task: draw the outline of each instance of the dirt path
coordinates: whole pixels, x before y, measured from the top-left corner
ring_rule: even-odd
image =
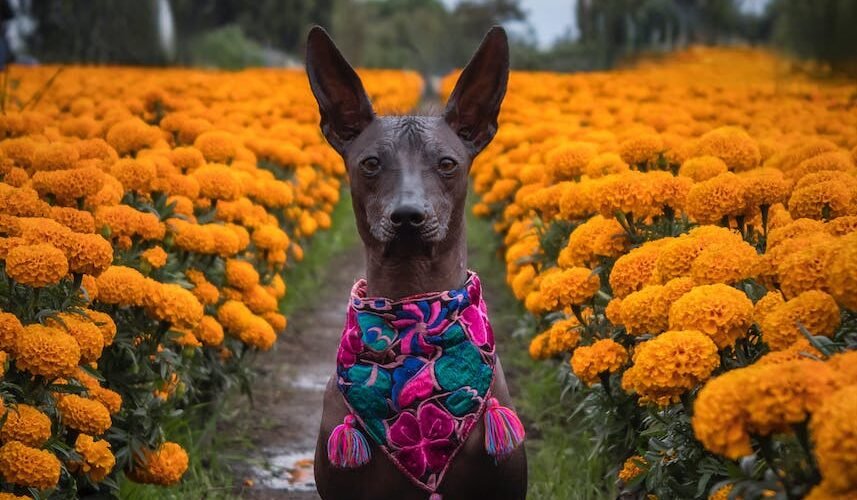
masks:
[[[363,276],[363,257],[361,248],[351,248],[334,257],[324,270],[314,299],[305,301],[306,305],[290,313],[287,334],[281,336],[274,351],[259,358],[258,373],[253,392],[254,404],[241,419],[250,422],[245,432],[251,444],[243,461],[232,466],[236,479],[243,484],[236,492],[241,498],[270,499],[317,499],[312,472],[312,462],[321,415],[323,392],[328,379],[334,371],[336,350],[344,321],[344,313],[351,286],[358,277]]]

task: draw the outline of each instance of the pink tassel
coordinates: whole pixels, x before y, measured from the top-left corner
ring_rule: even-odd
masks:
[[[513,410],[500,405],[496,398],[490,398],[484,415],[485,431],[485,448],[488,454],[499,460],[506,458],[525,440],[525,430],[519,419]]]
[[[355,427],[356,420],[353,415],[349,414],[344,417],[343,423],[335,427],[328,440],[327,449],[329,461],[335,466],[341,468],[356,468],[368,463],[371,457],[371,450],[365,437],[361,431]]]

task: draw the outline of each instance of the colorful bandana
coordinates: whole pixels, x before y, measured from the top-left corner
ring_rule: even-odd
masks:
[[[438,487],[449,465],[485,409],[494,376],[494,336],[489,322],[478,276],[470,271],[463,288],[449,291],[423,294],[394,301],[366,296],[366,280],[359,280],[352,289],[350,306],[337,357],[338,386],[348,406],[365,431],[402,472],[422,488],[432,492]]]

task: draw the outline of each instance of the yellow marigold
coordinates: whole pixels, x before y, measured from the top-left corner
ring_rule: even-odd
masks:
[[[147,291],[146,286],[146,278],[137,270],[129,267],[121,266],[111,266],[98,277],[96,281],[99,291],[99,301],[106,304],[127,305],[142,305],[143,298]]]
[[[219,164],[208,164],[195,170],[191,175],[198,181],[200,189],[200,196],[207,198],[219,200],[230,201],[240,198],[243,194],[243,189],[241,183],[233,173],[230,168],[225,165]]]
[[[205,163],[205,158],[202,152],[194,147],[177,147],[170,151],[169,156],[170,161],[177,167],[181,168],[184,171],[191,171],[201,166]]]
[[[34,375],[39,375],[49,378],[69,375],[73,373],[81,357],[80,348],[76,340],[71,336],[58,329],[35,324],[25,326],[23,334],[19,337],[15,352],[17,367]]]
[[[752,320],[753,304],[743,292],[723,284],[696,286],[671,305],[669,313],[669,327],[673,330],[697,330],[710,336],[719,349],[734,345],[737,339],[746,335]]]
[[[814,446],[814,454],[817,460],[822,477],[822,483],[829,492],[838,494],[853,493],[857,488],[857,435],[854,431],[854,423],[857,419],[857,385],[849,385],[830,395],[812,417],[810,425]]]
[[[30,500],[30,496],[21,496],[10,493],[2,492],[0,492],[0,500]]]
[[[264,312],[261,316],[271,325],[271,327],[278,333],[284,331],[287,326],[288,322],[287,318],[284,315],[274,311]]]
[[[648,284],[657,284],[654,274],[655,264],[662,248],[672,240],[672,238],[663,238],[658,240],[648,242],[641,246],[634,249],[617,259],[612,269],[609,279],[609,283],[615,297],[622,298]]]
[[[625,214],[632,213],[636,218],[660,214],[661,206],[654,206],[653,194],[646,174],[636,171],[629,171],[624,173],[605,176],[594,181],[593,190],[593,200],[599,213],[606,217],[614,217],[617,211]]]
[[[701,182],[710,179],[728,171],[728,167],[720,158],[713,156],[701,156],[688,159],[683,162],[678,172],[678,175],[691,178],[695,182]]]
[[[557,263],[562,267],[586,266],[596,264],[598,257],[616,258],[622,255],[627,249],[629,242],[627,235],[619,223],[613,218],[605,218],[600,215],[595,215],[574,229],[569,237],[568,243],[558,256]]]
[[[785,256],[777,265],[776,271],[781,290],[786,298],[793,298],[805,291],[814,290],[828,291],[826,275],[829,269],[829,263],[839,250],[838,241],[824,241],[811,244],[800,250]]]
[[[548,152],[545,157],[546,161],[546,169],[554,181],[575,179],[581,176],[586,166],[597,154],[597,148],[593,144],[586,142],[568,142],[558,146]]]
[[[103,337],[105,346],[111,345],[115,337],[117,330],[116,325],[111,316],[105,313],[98,311],[87,309],[84,313],[99,330]]]
[[[252,241],[255,246],[260,249],[269,252],[282,251],[286,250],[289,245],[290,240],[287,234],[279,228],[273,225],[265,224],[254,229],[252,233]]]
[[[97,483],[103,481],[111,472],[115,465],[115,457],[111,451],[111,447],[108,441],[103,439],[96,441],[92,436],[85,434],[81,434],[76,438],[74,450],[81,456],[82,461],[74,465],[91,480]]]
[[[622,299],[620,312],[621,320],[619,324],[624,325],[629,335],[658,334],[668,328],[668,309],[656,308],[655,304],[662,292],[664,286],[658,285],[647,285],[640,290],[631,293]]]
[[[812,346],[807,339],[800,339],[784,350],[769,352],[758,359],[754,364],[760,366],[770,364],[779,364],[797,360],[816,359],[821,359],[825,356]]]
[[[239,339],[246,344],[257,349],[265,351],[270,350],[276,340],[276,334],[270,324],[261,317],[252,314],[248,322],[237,333]]]
[[[41,490],[53,488],[58,484],[62,465],[55,455],[48,451],[36,449],[18,441],[9,441],[0,448],[0,474],[6,482],[20,486],[33,488]]]
[[[202,133],[196,137],[193,144],[194,148],[202,153],[206,160],[210,162],[230,164],[235,157],[239,144],[236,138],[227,132],[223,131],[213,130]]]
[[[623,483],[628,484],[648,470],[648,464],[644,458],[638,455],[636,455],[629,458],[624,462],[622,467],[618,474],[618,477]]]
[[[32,169],[38,171],[43,171],[60,170],[73,168],[79,157],[79,152],[75,147],[69,144],[61,143],[52,143],[39,146],[36,148],[31,165]]]
[[[141,259],[154,269],[162,268],[166,264],[168,256],[162,247],[156,246],[141,253]]]
[[[122,396],[118,393],[112,390],[101,387],[90,393],[90,397],[104,405],[108,410],[111,415],[117,414],[121,410],[122,402]]]
[[[596,210],[593,195],[593,186],[592,181],[587,181],[580,183],[573,182],[565,183],[561,183],[562,186],[558,203],[559,215],[565,219],[571,220],[584,218]],[[523,192],[523,187],[519,192]]]
[[[97,208],[95,214],[96,226],[102,230],[109,230],[110,238],[118,238],[124,236],[133,238],[138,237],[145,240],[162,240],[165,234],[165,227],[160,222],[158,216],[152,213],[138,211],[132,207],[125,205],[117,205],[113,206],[102,206]]]
[[[744,187],[745,201],[748,207],[758,207],[765,206],[769,207],[777,203],[784,203],[787,201],[791,187],[789,181],[785,179],[782,171],[774,168],[758,168],[740,174]]]
[[[754,247],[743,241],[738,242],[727,242],[710,245],[703,249],[696,258],[691,266],[691,276],[697,284],[711,284],[718,283],[733,284],[753,276],[759,257]]]
[[[178,444],[171,442],[165,442],[155,450],[143,450],[141,454],[135,458],[135,464],[133,469],[129,471],[129,478],[138,483],[153,484],[167,486],[174,484],[180,481],[188,466],[188,456],[185,450]]]
[[[697,221],[704,224],[718,224],[726,217],[742,215],[745,211],[745,191],[743,179],[732,173],[728,172],[705,181],[694,184],[690,189],[687,196],[686,209],[688,215]]]
[[[774,248],[784,241],[790,240],[815,233],[821,233],[825,232],[825,224],[821,221],[803,218],[793,221],[783,226],[771,230],[768,235],[766,245],[766,251],[770,252]]]
[[[640,397],[639,401],[640,405],[651,403],[663,406],[678,402],[681,396],[709,378],[713,370],[719,366],[718,348],[708,336],[696,330],[668,331],[636,347],[633,359],[633,364],[623,375],[622,386],[625,391],[637,393]]]
[[[213,233],[207,229],[206,225],[200,225],[177,219],[169,219],[168,226],[175,236],[174,242],[176,246],[186,251],[203,254],[212,254],[216,253],[216,247]]]
[[[581,346],[575,349],[570,361],[573,372],[580,380],[590,386],[600,381],[600,375],[618,372],[628,360],[628,354],[623,346],[610,339],[601,339],[589,346]]]
[[[193,330],[194,335],[204,344],[210,346],[218,346],[222,344],[224,336],[223,328],[217,320],[211,316],[206,315],[201,319],[199,324]]]
[[[693,183],[689,178],[673,176],[671,173],[663,171],[653,171],[646,174],[646,189],[650,192],[651,200],[651,209],[648,214],[657,215],[667,207],[673,210],[674,213],[681,213],[685,208],[687,196]]]
[[[0,312],[0,350],[15,354],[17,344],[20,338],[23,334],[24,328],[17,317],[13,314],[6,312]]]
[[[133,155],[138,151],[152,146],[161,138],[161,134],[158,128],[148,125],[140,119],[136,117],[121,121],[115,124],[109,129],[105,138],[108,144],[114,148],[119,155]]]
[[[145,159],[122,159],[115,162],[110,168],[109,173],[119,181],[126,190],[136,191],[140,193],[149,193],[152,189],[157,176],[157,170],[155,164],[147,158]]]
[[[590,301],[600,288],[600,280],[597,274],[593,273],[591,269],[580,267],[574,267],[546,275],[541,281],[539,289],[545,306],[548,310],[556,310],[573,305],[580,305]]]
[[[71,233],[62,246],[68,260],[69,271],[75,274],[86,274],[94,276],[98,276],[111,265],[113,258],[113,249],[108,241],[98,234],[89,234]]]
[[[243,243],[237,232],[225,225],[213,224],[209,224],[205,226],[213,236],[215,253],[224,258],[230,257],[235,255],[244,249],[247,245]]]
[[[605,308],[605,315],[608,320],[615,325],[618,326],[622,325],[622,316],[621,312],[623,299],[615,298],[610,300]]]
[[[830,219],[846,215],[853,215],[852,199],[853,195],[845,185],[835,181],[828,181],[814,184],[794,190],[788,201],[788,207],[793,217],[805,217],[819,220],[824,219]]]
[[[165,321],[178,328],[191,328],[197,325],[203,316],[203,306],[191,292],[175,284],[164,284],[148,279],[146,287],[146,293],[143,298],[143,304],[151,315],[161,321]]]
[[[101,356],[104,345],[104,337],[100,329],[91,321],[87,318],[78,314],[66,313],[61,313],[54,317],[46,320],[45,325],[54,327],[58,329],[63,330],[73,337],[80,347],[80,362],[85,363],[97,361]]]
[[[631,165],[638,166],[656,162],[659,155],[666,149],[663,140],[659,135],[653,134],[642,134],[623,141],[619,146],[619,153],[624,161]]]
[[[548,349],[549,335],[546,331],[533,337],[530,342],[528,350],[530,357],[534,360],[542,360],[550,357]]]
[[[257,285],[249,289],[243,291],[242,296],[242,300],[253,313],[260,314],[276,311],[278,304],[278,300],[263,287],[259,285]]]
[[[835,236],[843,236],[857,231],[857,215],[853,215],[849,216],[844,216],[836,218],[830,221],[824,226],[827,232]]]
[[[802,161],[793,168],[789,170],[789,175],[796,180],[810,173],[824,171],[847,171],[854,168],[854,162],[847,152],[839,150],[840,151],[827,151],[813,156]]]
[[[28,286],[40,288],[57,283],[68,274],[68,261],[62,251],[49,244],[35,244],[18,246],[9,250],[6,260],[6,271],[7,275],[20,283]]]
[[[826,279],[826,287],[837,302],[846,308],[857,311],[857,231],[842,238],[835,253],[830,257],[827,267],[824,271]]]
[[[797,324],[800,324],[813,335],[831,337],[839,326],[840,322],[840,311],[835,301],[829,294],[816,290],[804,292],[776,308],[764,317],[761,325],[762,337],[772,350],[779,350],[786,349],[795,342],[804,337]]]
[[[4,411],[6,420],[0,429],[0,438],[3,442],[18,441],[32,447],[39,448],[52,436],[50,418],[44,413],[35,407],[24,404],[17,404]],[[3,410],[2,404],[0,410]]]
[[[766,293],[762,298],[758,300],[754,306],[753,317],[753,322],[760,326],[767,316],[781,305],[785,303],[785,300],[781,292],[777,290],[773,290]]]
[[[61,416],[63,425],[86,434],[95,435],[101,435],[109,429],[112,423],[109,411],[101,402],[85,398],[74,394],[64,396],[58,400],[56,406]]]
[[[280,274],[275,274],[268,285],[272,294],[279,299],[286,295],[287,287],[285,282]]]
[[[708,500],[730,500],[730,495],[733,488],[732,484],[728,484],[719,488],[708,496]]]
[[[584,168],[583,173],[591,178],[596,178],[611,174],[618,174],[629,170],[629,165],[618,154],[610,152],[600,154],[589,161]]]
[[[74,231],[80,233],[93,233],[95,230],[94,218],[90,212],[74,209],[76,208],[53,206],[51,209],[50,217],[54,220]]]
[[[226,262],[226,279],[228,284],[241,290],[247,290],[251,289],[259,284],[259,274],[250,262],[236,259],[228,259]]]
[[[89,166],[91,167],[76,168],[65,170],[35,172],[32,178],[32,187],[42,196],[53,194],[62,205],[73,206],[81,198],[94,195],[103,187],[105,180],[104,172],[100,168]]]
[[[695,144],[694,156],[715,156],[723,160],[730,169],[737,171],[749,170],[757,166],[762,158],[758,145],[743,129],[736,127],[720,127],[704,134]]]

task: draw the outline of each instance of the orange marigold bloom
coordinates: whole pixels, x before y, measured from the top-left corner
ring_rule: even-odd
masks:
[[[745,200],[748,207],[754,207],[769,206],[779,203],[786,203],[790,192],[790,182],[786,180],[781,170],[773,168],[758,168],[739,174],[743,182],[744,190]]]
[[[730,172],[727,172],[705,181],[693,185],[687,195],[686,210],[689,216],[703,224],[713,224],[720,223],[725,217],[742,215],[746,208],[746,192],[742,178]]]
[[[788,254],[777,264],[776,273],[782,291],[786,298],[793,298],[805,291],[814,290],[828,291],[826,275],[829,268],[829,262],[839,250],[838,240],[815,242],[808,244],[802,249]]]
[[[168,256],[162,247],[156,246],[141,253],[141,258],[143,261],[154,269],[158,269],[162,267],[166,264]]]
[[[0,438],[3,442],[18,441],[32,447],[39,448],[52,436],[50,418],[44,413],[35,407],[24,404],[17,404],[4,411],[6,420],[0,429]],[[0,410],[3,410],[2,404],[0,404]]]
[[[713,284],[694,287],[671,305],[669,313],[669,327],[673,330],[698,330],[712,338],[719,350],[733,345],[737,339],[746,335],[752,320],[753,304],[743,292],[723,284]]]
[[[60,203],[67,206],[73,206],[78,199],[94,195],[103,187],[105,180],[104,172],[96,167],[84,167],[65,170],[45,171],[36,172],[32,178],[32,186],[40,195],[53,194]]]
[[[648,284],[655,284],[654,269],[661,249],[673,239],[671,238],[664,238],[657,240],[651,241],[631,251],[617,259],[610,274],[609,281],[615,297],[622,298]]]
[[[597,257],[617,258],[623,254],[629,245],[627,235],[619,223],[613,218],[605,218],[600,215],[595,215],[574,229],[565,248],[559,254],[557,262],[561,267],[588,266],[597,263]]]
[[[15,314],[5,312],[0,312],[0,350],[15,354],[17,344],[20,338],[23,334],[24,328]]]
[[[209,164],[196,169],[191,175],[198,181],[200,188],[200,196],[212,199],[228,201],[232,201],[240,198],[243,194],[243,189],[241,183],[231,169],[225,165],[217,164]]]
[[[261,315],[272,327],[277,333],[283,332],[287,326],[288,322],[286,316],[274,311],[269,311],[271,312],[266,312]]]
[[[89,212],[68,207],[63,207],[56,206],[51,207],[50,218],[69,228],[73,231],[79,233],[93,233],[95,230],[95,223],[92,214]]]
[[[602,153],[595,157],[586,164],[583,173],[591,178],[596,178],[611,174],[618,174],[629,170],[629,165],[618,154],[610,152]]]
[[[830,493],[841,494],[853,493],[857,488],[857,436],[854,431],[854,423],[857,419],[857,385],[849,385],[828,396],[817,411],[813,414],[810,424],[814,446],[814,454],[818,462],[822,477],[822,484]]]
[[[48,451],[38,450],[18,441],[9,441],[0,448],[0,474],[6,482],[20,486],[43,490],[55,487],[59,480],[62,465],[55,455]]]
[[[195,138],[193,146],[202,153],[206,160],[210,162],[229,164],[235,158],[239,144],[238,140],[231,134],[225,131],[211,130],[200,134]]]
[[[39,288],[58,283],[62,279],[68,274],[68,261],[62,251],[49,244],[37,244],[17,246],[9,251],[6,260],[6,272],[11,278],[24,285]]]
[[[151,191],[155,180],[157,177],[157,170],[155,165],[149,158],[143,159],[121,159],[115,162],[110,168],[109,173],[117,179],[126,190],[132,190],[141,193],[147,193]]]
[[[720,127],[705,133],[695,144],[694,156],[714,156],[723,160],[732,170],[739,171],[749,170],[757,166],[762,158],[757,144],[743,129],[736,127]]]
[[[104,346],[111,345],[115,337],[117,330],[115,323],[110,315],[99,311],[86,309],[84,312],[100,331],[104,340]]]
[[[655,162],[660,154],[664,152],[666,148],[663,140],[659,135],[653,134],[643,134],[623,141],[619,146],[619,153],[624,161],[631,165],[637,166]]]
[[[111,266],[97,277],[96,281],[99,291],[99,301],[105,304],[130,305],[142,305],[144,296],[147,292],[146,283],[146,278],[137,270],[129,267],[121,266]]]
[[[857,311],[857,231],[842,238],[834,254],[829,258],[827,267],[824,271],[826,279],[826,288],[836,301],[846,308]]]
[[[633,335],[656,334],[668,329],[668,309],[656,308],[655,304],[662,293],[664,287],[660,285],[647,285],[640,290],[631,293],[622,299],[620,312],[621,320],[619,324],[624,325],[628,334]]]
[[[110,266],[113,260],[113,249],[108,241],[98,234],[91,234],[71,233],[63,244],[62,248],[68,259],[69,271],[75,274],[86,274],[94,276],[99,276]]]
[[[164,284],[148,279],[146,286],[146,292],[143,298],[143,304],[151,315],[159,320],[168,322],[172,325],[181,328],[191,328],[197,325],[203,316],[203,306],[191,292],[175,284]]]
[[[49,319],[45,323],[46,326],[51,326],[61,330],[64,330],[75,339],[80,348],[80,362],[85,363],[97,361],[101,356],[104,345],[104,337],[99,328],[87,318],[80,315],[69,313],[60,313],[54,318]]]
[[[170,151],[169,156],[170,161],[177,167],[181,168],[185,172],[194,170],[199,167],[205,164],[205,157],[201,151],[193,147],[178,147]]]
[[[279,228],[273,225],[266,224],[255,228],[252,234],[252,241],[255,246],[260,249],[269,252],[282,251],[286,250],[290,242],[288,235]]]
[[[135,467],[127,473],[133,481],[140,483],[168,486],[180,481],[188,466],[188,455],[180,445],[170,442],[166,442],[155,450],[144,450],[140,456],[135,457]]]
[[[120,156],[133,155],[139,150],[151,147],[162,137],[158,128],[148,125],[140,119],[136,117],[121,121],[113,125],[108,131],[105,139],[108,144],[113,147]]]
[[[840,311],[835,301],[829,294],[816,290],[812,290],[803,293],[779,306],[765,316],[761,325],[762,337],[772,350],[780,350],[785,349],[804,337],[799,328],[799,323],[813,335],[832,337],[840,323]]]
[[[600,381],[600,375],[618,372],[628,362],[628,354],[623,346],[610,339],[602,339],[588,346],[581,346],[575,349],[570,361],[573,372],[580,380],[590,386]]]
[[[752,277],[759,261],[759,256],[754,247],[743,241],[738,242],[727,242],[712,244],[703,249],[692,263],[690,275],[697,284],[709,284],[720,283],[733,284],[745,279]]]
[[[638,455],[636,455],[629,458],[624,462],[622,467],[618,474],[619,479],[626,484],[631,482],[645,472],[646,472],[649,466],[645,459]]]
[[[254,314],[260,314],[277,311],[278,303],[277,298],[268,293],[266,289],[260,285],[256,285],[242,292],[242,300]]]
[[[64,143],[52,143],[38,146],[34,153],[31,165],[32,169],[38,171],[64,170],[73,168],[79,157],[79,152],[74,146]]]
[[[589,269],[581,267],[574,267],[545,275],[541,281],[539,290],[545,307],[549,310],[556,310],[573,305],[580,305],[590,301],[600,288],[600,277]]]
[[[91,480],[97,483],[103,481],[110,473],[115,465],[115,457],[111,451],[111,447],[108,441],[103,439],[96,441],[92,436],[85,434],[80,434],[75,441],[75,451],[81,456],[82,461],[74,465]]]
[[[639,404],[653,403],[663,407],[678,402],[681,396],[709,378],[712,372],[720,363],[717,347],[707,335],[695,330],[666,332],[637,346],[633,358],[633,364],[623,375],[622,386],[625,391],[637,393],[640,397]]]
[[[846,215],[854,215],[852,204],[853,193],[847,187],[838,182],[828,181],[814,184],[793,190],[788,202],[788,207],[793,217],[803,217],[815,219],[830,219]]]
[[[727,172],[728,168],[725,162],[719,158],[714,156],[699,156],[685,160],[678,171],[678,175],[691,178],[695,182],[702,182]]]
[[[109,411],[103,404],[98,401],[89,399],[74,394],[64,395],[64,396],[58,400],[56,406],[62,419],[63,425],[86,434],[95,435],[101,435],[109,429],[112,423]]]
[[[214,317],[205,315],[193,331],[194,335],[204,344],[208,346],[218,346],[222,344],[224,337],[223,327],[217,321]]]
[[[587,142],[568,142],[560,145],[549,151],[545,157],[547,171],[554,181],[575,179],[581,176],[586,165],[598,154],[595,145]]]

